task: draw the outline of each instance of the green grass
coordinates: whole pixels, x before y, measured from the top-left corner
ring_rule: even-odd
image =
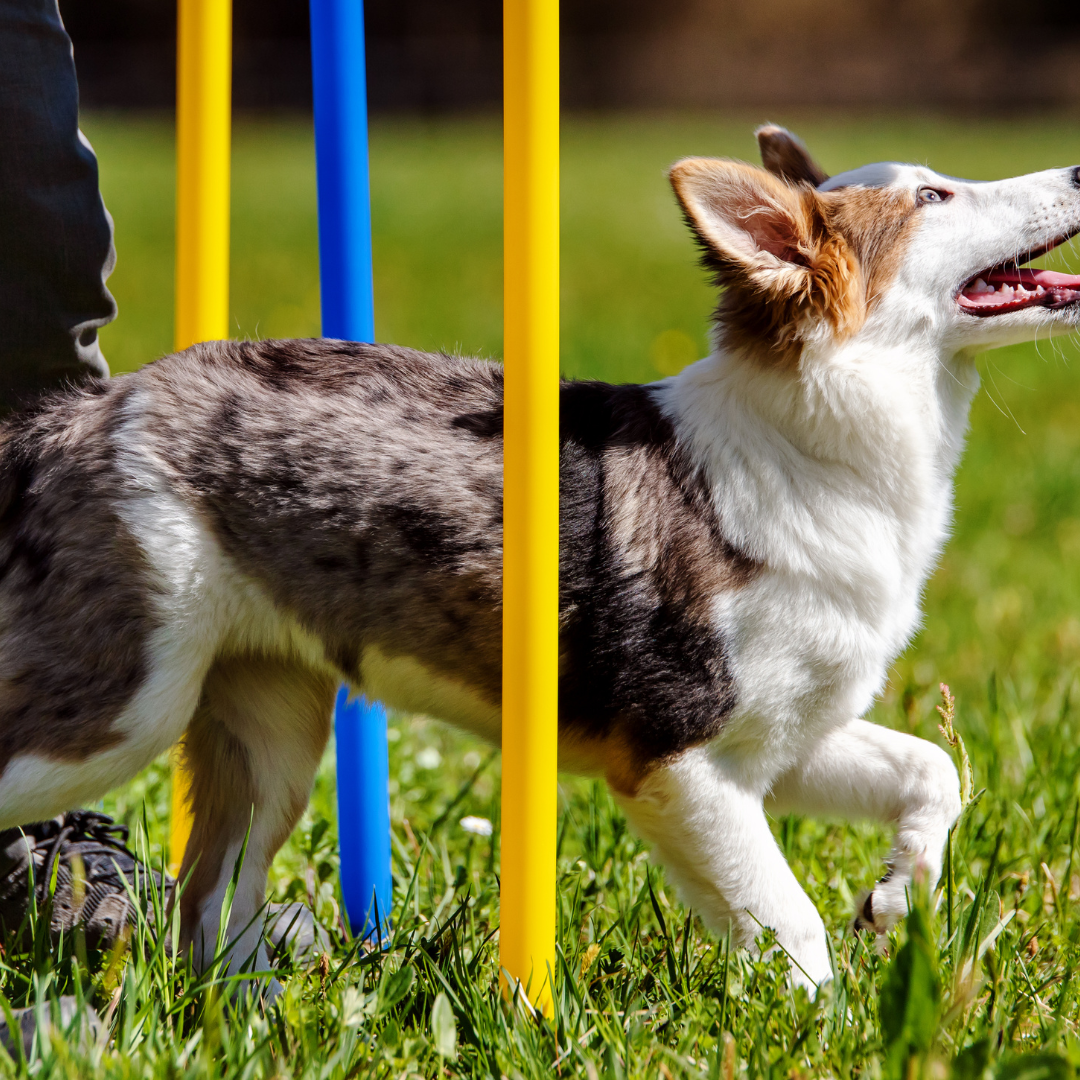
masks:
[[[540,1025],[504,1009],[496,992],[499,769],[486,747],[420,716],[391,718],[396,938],[385,952],[361,957],[339,932],[332,756],[323,763],[310,809],[271,871],[275,896],[307,899],[338,936],[327,960],[291,970],[280,1009],[265,1016],[209,979],[196,980],[145,942],[110,965],[84,968],[62,954],[8,952],[0,961],[0,988],[14,1006],[78,986],[109,1020],[112,1043],[89,1051],[44,1039],[38,1062],[11,1069],[40,1076],[178,1077],[411,1076],[567,1077],[1068,1076],[1080,1061],[1080,855],[1077,850],[1080,749],[1080,405],[1075,345],[1045,344],[988,354],[958,487],[956,533],[927,591],[925,629],[896,666],[874,719],[936,739],[938,681],[950,681],[981,795],[967,808],[952,840],[950,889],[891,942],[892,960],[871,953],[846,930],[856,895],[877,877],[889,834],[878,827],[787,818],[774,823],[779,842],[826,920],[836,955],[837,979],[814,1003],[787,988],[780,960],[758,961],[709,936],[679,903],[600,785],[563,777],[559,864],[560,948],[556,1021]],[[704,351],[711,298],[663,177],[664,166],[685,153],[753,156],[752,127],[761,117],[658,116],[573,118],[564,132],[563,355],[567,373],[619,380],[648,380]],[[371,136],[378,334],[386,341],[496,356],[500,350],[500,174],[498,124],[487,119],[433,122],[380,120]],[[319,326],[311,131],[300,121],[247,120],[235,130],[232,314],[237,335],[312,335]],[[85,125],[101,159],[103,189],[117,224],[119,320],[102,335],[113,369],[128,370],[171,348],[173,186],[170,127],[156,118],[90,116]],[[885,157],[927,161],[945,173],[988,178],[1080,161],[1080,126],[1066,119],[999,122],[809,116],[792,121],[830,172]],[[168,814],[165,765],[160,763],[106,801],[106,808],[135,824],[146,814],[148,851],[159,858]],[[468,834],[457,823],[466,813],[489,817],[497,827],[491,840]]]

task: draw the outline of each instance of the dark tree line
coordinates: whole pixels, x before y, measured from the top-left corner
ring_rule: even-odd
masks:
[[[1027,0],[1021,13],[1013,0],[764,0],[563,0],[563,87],[566,104],[577,107],[802,105],[954,107],[994,109],[1041,104],[1060,106],[1080,101],[1080,6],[1053,0]],[[429,112],[497,107],[501,93],[501,0],[366,0],[370,99],[374,108]],[[167,108],[173,103],[175,7],[169,0],[59,0],[74,43],[85,103],[91,105]],[[309,108],[308,0],[234,0],[234,100],[240,108]]]

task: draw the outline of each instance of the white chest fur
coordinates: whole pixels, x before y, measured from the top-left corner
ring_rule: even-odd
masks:
[[[826,359],[807,351],[796,373],[744,357],[713,355],[664,384],[664,402],[684,444],[707,474],[724,536],[764,567],[747,587],[715,598],[714,617],[728,646],[739,701],[719,740],[766,786],[795,760],[801,749],[830,729],[863,713],[883,686],[889,666],[919,627],[921,592],[947,538],[951,515],[953,477],[978,376],[966,360],[936,366],[883,349],[852,356],[835,349]]]

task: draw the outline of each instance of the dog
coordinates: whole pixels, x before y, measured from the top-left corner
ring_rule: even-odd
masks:
[[[947,834],[961,810],[957,772],[943,748],[861,720],[920,621],[920,596],[949,532],[953,481],[978,380],[973,355],[994,346],[1074,330],[1080,320],[1080,277],[1020,267],[1080,231],[1080,170],[1068,167],[986,184],[955,179],[918,166],[883,162],[829,178],[793,134],[770,125],[757,133],[765,169],[726,159],[685,158],[670,169],[670,182],[720,293],[710,356],[650,386],[567,382],[561,388],[560,767],[605,778],[627,817],[707,926],[751,948],[765,926],[791,959],[794,982],[813,987],[831,977],[826,929],[771,836],[766,812],[874,819],[897,827],[886,873],[857,910],[856,925],[881,935],[905,914],[913,873],[937,883]],[[316,340],[202,343],[124,376],[48,397],[0,426],[0,829],[98,798],[182,739],[194,826],[182,869],[181,932],[201,965],[213,955],[222,900],[246,837],[247,847],[231,913],[232,952],[265,966],[258,922],[270,862],[300,817],[329,734],[334,691],[341,681],[404,711],[428,713],[498,743],[501,718],[502,370],[497,364],[382,345]]]

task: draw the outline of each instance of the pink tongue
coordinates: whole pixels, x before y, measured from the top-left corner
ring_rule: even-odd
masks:
[[[1080,277],[1046,270],[1019,269],[1008,273],[993,273],[988,276],[987,281],[992,284],[998,281],[1014,283],[1018,280],[1027,286],[1030,284],[1039,285],[1046,289],[1061,287],[1069,289],[1080,289]]]

